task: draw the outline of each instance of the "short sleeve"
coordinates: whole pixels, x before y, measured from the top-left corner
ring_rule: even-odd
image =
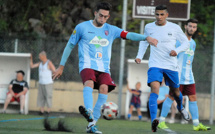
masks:
[[[81,35],[82,31],[81,29],[82,29],[80,24],[78,25],[77,25],[73,31],[73,32],[69,40],[70,43],[74,45],[76,45],[79,41],[81,38],[82,33]]]
[[[25,81],[25,83],[24,87],[28,88],[29,89],[28,83]]]
[[[13,85],[13,81],[15,80],[11,80],[10,85]]]

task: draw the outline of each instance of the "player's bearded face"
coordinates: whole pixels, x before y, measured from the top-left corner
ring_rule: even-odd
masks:
[[[192,36],[197,30],[197,25],[198,24],[189,22],[187,26],[186,24],[185,27],[187,35]]]
[[[94,19],[96,26],[100,27],[101,26],[105,23],[106,23],[106,22],[110,16],[109,13],[109,12],[110,11],[101,9],[97,12],[96,10],[94,14],[95,15],[95,19]]]
[[[161,26],[166,24],[166,19],[168,16],[168,12],[165,10],[157,10],[155,11],[156,19],[156,24]]]

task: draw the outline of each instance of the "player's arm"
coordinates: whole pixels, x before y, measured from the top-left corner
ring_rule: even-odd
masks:
[[[155,46],[156,47],[158,42],[159,41],[149,36],[135,33],[133,32],[122,31],[120,37],[121,35],[121,38],[130,40],[135,41],[146,41],[151,45]]]
[[[74,46],[69,40],[64,50],[60,63],[59,67],[57,69],[53,74],[53,81],[55,78],[59,78],[62,74],[64,69],[65,63],[66,63],[69,56],[71,52],[74,47]]]
[[[176,38],[180,43],[181,45],[174,50],[173,49],[170,53],[170,56],[176,56],[181,52],[186,51],[190,46],[190,44],[186,36],[183,32],[179,26],[178,26],[177,30],[177,34]]]
[[[144,41],[140,41],[139,44],[138,54],[137,55],[135,61],[137,64],[141,63],[141,59],[142,59],[146,51],[149,44],[147,43],[149,42]]]

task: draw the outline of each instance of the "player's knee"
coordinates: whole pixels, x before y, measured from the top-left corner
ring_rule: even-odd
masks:
[[[180,93],[179,88],[176,88],[170,87],[170,91],[173,95],[173,96],[177,95],[175,96],[179,96]]]
[[[154,93],[159,94],[160,83],[156,81],[157,82],[151,82],[150,84],[151,88],[151,92]]]
[[[88,86],[89,87],[94,88],[94,81],[92,80],[87,80],[84,84],[84,86]]]
[[[196,95],[189,95],[188,98],[189,96],[189,101],[196,101],[197,99]]]
[[[108,86],[104,84],[102,84],[99,88],[99,92],[103,94],[108,94]]]

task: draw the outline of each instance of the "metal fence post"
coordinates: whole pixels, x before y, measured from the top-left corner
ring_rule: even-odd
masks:
[[[17,53],[18,47],[18,39],[15,39],[15,40],[14,53]]]

